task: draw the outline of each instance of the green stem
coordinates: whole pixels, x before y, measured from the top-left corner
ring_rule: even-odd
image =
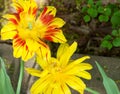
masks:
[[[84,89],[92,94],[100,94],[100,93],[96,91],[89,88]]]
[[[16,94],[20,94],[21,86],[24,73],[24,62],[25,61],[21,60],[20,65],[20,73],[18,83],[17,87]]]

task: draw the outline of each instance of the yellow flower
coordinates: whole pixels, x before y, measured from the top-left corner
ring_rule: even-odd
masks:
[[[1,38],[2,40],[13,39],[13,53],[16,58],[22,57],[22,60],[26,61],[27,60],[34,56],[35,53],[40,54],[42,54],[37,52],[41,52],[41,49],[45,51],[50,49],[49,48],[44,42],[46,40],[54,42],[57,42],[62,43],[66,42],[66,39],[63,34],[61,29],[60,29],[65,23],[61,18],[57,18],[55,17],[56,13],[56,8],[52,6],[48,6],[44,8],[42,12],[41,11],[40,16],[36,17],[37,15],[37,9],[38,9],[37,5],[34,0],[13,0],[13,5],[17,11],[16,12],[16,13],[11,14],[7,14],[3,16],[3,17],[8,19],[9,20],[7,24],[1,29]]]
[[[82,78],[89,79],[87,80],[91,79],[91,75],[85,70],[89,70],[93,68],[92,67],[90,64],[82,62],[86,59],[89,59],[89,56],[85,56],[81,58],[79,58],[75,60],[69,60],[72,55],[75,51],[77,47],[77,43],[75,42],[70,46],[67,44],[61,44],[59,48],[58,47],[57,56],[56,58],[52,57],[51,57],[50,53],[46,55],[46,58],[42,59],[37,58],[38,64],[40,65],[41,69],[42,70],[38,70],[31,68],[26,68],[26,71],[32,75],[35,76],[40,77],[32,86],[30,92],[31,90],[31,94],[71,94],[71,92],[69,88],[70,87],[75,90],[79,92],[81,94],[83,94],[84,90],[87,87],[81,79]]]

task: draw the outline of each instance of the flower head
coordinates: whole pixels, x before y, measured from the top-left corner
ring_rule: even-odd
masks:
[[[41,77],[32,85],[31,90],[31,94],[71,94],[71,92],[69,88],[70,87],[75,90],[79,92],[81,94],[83,94],[84,90],[87,87],[81,79],[81,78],[90,79],[91,79],[91,75],[85,70],[89,70],[93,68],[92,67],[90,64],[82,62],[86,59],[89,59],[89,56],[84,56],[86,57],[79,58],[75,60],[70,60],[70,58],[75,51],[77,46],[77,43],[75,42],[70,46],[67,44],[61,44],[57,52],[57,58],[51,57],[50,52],[49,55],[46,55],[46,59],[39,59],[39,56],[37,60],[41,68],[41,70],[37,70],[32,68],[26,68],[27,72],[34,76]]]
[[[38,50],[50,49],[49,48],[45,43],[44,40],[48,40],[49,41],[62,43],[66,42],[66,39],[63,34],[61,29],[60,29],[65,23],[61,18],[57,18],[55,17],[56,13],[56,8],[52,6],[48,6],[44,8],[42,12],[41,12],[39,16],[37,16],[38,7],[34,0],[13,0],[13,5],[16,10],[16,12],[12,14],[7,14],[3,16],[4,18],[8,19],[8,23],[1,29],[1,39],[3,40],[12,39],[13,41],[13,47],[14,51],[13,53],[16,58],[22,57],[22,59],[26,61],[27,60],[31,58],[35,53],[39,54],[40,50],[39,52]]]

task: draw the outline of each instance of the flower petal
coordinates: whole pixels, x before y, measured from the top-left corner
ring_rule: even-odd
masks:
[[[15,36],[13,42],[13,51],[14,49],[13,53],[14,57],[18,58],[21,57],[22,57],[22,60],[26,61],[34,56],[34,52],[30,51],[29,50],[25,42],[25,41],[20,38],[18,37],[20,36]]]
[[[20,19],[18,14],[7,14],[3,16],[5,18],[12,22],[14,25],[17,25]]]
[[[87,63],[81,63],[77,66],[81,66],[81,67],[80,71],[87,70],[91,70],[93,68],[91,64]]]
[[[50,83],[49,79],[49,75],[46,76],[37,80],[32,86],[30,90],[31,94],[39,94],[40,93],[41,94],[45,88],[49,86],[50,84],[48,83]]]
[[[50,22],[51,24],[51,22],[54,18],[54,17],[56,14],[56,8],[52,6],[49,6],[45,7],[39,18],[40,20],[40,22],[41,20],[43,24],[48,25]]]
[[[36,53],[37,55],[37,62],[42,68],[43,70],[49,63],[48,62],[50,61],[51,55],[49,47],[45,44],[45,46],[43,45],[40,46]]]
[[[56,14],[56,8],[53,6],[48,6],[44,7],[44,9],[40,16],[40,17],[44,17],[46,15],[51,15],[55,16]]]
[[[70,58],[76,50],[77,46],[77,42],[75,42],[70,46],[69,47],[63,54],[60,58],[60,60],[59,60],[61,65],[63,66],[67,65],[68,62]],[[65,44],[60,44],[63,45]]]
[[[30,39],[26,39],[26,45],[27,45],[29,50],[31,51],[35,51],[38,50],[41,44],[39,44],[36,40]]]
[[[60,59],[63,54],[69,47],[70,46],[66,43],[62,44],[61,44],[58,49],[57,52],[57,59],[60,60]]]
[[[49,26],[55,26],[57,28],[61,28],[65,23],[65,21],[60,18],[54,18],[52,22],[51,22]]]
[[[48,71],[46,70],[42,71],[31,68],[25,68],[26,71],[30,74],[34,76],[41,77],[43,77],[47,75],[48,73]]]
[[[44,38],[44,39],[58,43],[58,42],[61,43],[65,43],[67,41],[64,35],[63,34],[62,30],[51,30],[53,31],[49,31],[49,34],[47,30],[47,32]],[[51,33],[50,34],[50,32],[51,32]]]
[[[31,68],[25,68],[26,71],[30,74],[34,76],[40,77],[42,76],[40,76],[41,72],[42,71]]]
[[[91,74],[89,72],[85,71],[82,71],[78,73],[77,72],[76,76],[81,77],[85,79],[90,80],[91,78]]]
[[[85,56],[83,57],[78,59],[73,61],[74,62],[69,63],[69,65],[64,69],[69,70],[70,70],[76,66],[79,66],[77,65],[83,62],[83,61],[90,58],[89,56]],[[90,67],[91,67],[91,66],[90,65]]]
[[[60,85],[62,86],[61,87],[64,93],[65,94],[71,94],[71,92],[68,86],[64,83]]]
[[[29,50],[27,46],[24,46],[22,56],[22,60],[26,61],[32,58],[35,54],[34,52],[30,51]]]
[[[16,27],[11,23],[9,23],[5,25],[1,30],[1,38],[2,40],[13,39],[13,37],[17,34]]]
[[[64,69],[65,73],[71,75],[71,74],[76,75],[76,74],[85,70],[89,70],[93,68],[92,67],[90,64],[86,63],[82,63],[80,64],[79,64],[72,66],[69,67],[69,66]]]
[[[44,42],[43,44],[41,44],[39,48],[38,47],[36,54],[37,52],[38,57],[43,60],[49,61],[50,57],[51,57],[50,48],[48,46],[48,44],[47,46]]]
[[[54,83],[52,84],[54,84],[53,91],[51,92],[48,93],[50,94],[71,94],[71,92],[67,85],[66,84],[62,84],[58,82]]]
[[[34,3],[34,0],[13,0],[13,2],[12,6],[16,9],[18,13],[25,11],[29,13],[30,14],[35,14],[37,9],[37,5],[35,1]]]
[[[86,87],[86,86],[82,80],[77,77],[73,76],[70,76],[69,79],[66,80],[66,83],[72,88],[79,92],[81,93],[79,94],[83,94],[83,92]]]

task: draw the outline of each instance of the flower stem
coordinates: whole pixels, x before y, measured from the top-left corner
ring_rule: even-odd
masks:
[[[89,88],[84,89],[92,94],[100,94],[100,93],[96,91]]]
[[[20,94],[21,86],[24,73],[24,62],[25,61],[21,60],[20,65],[20,73],[18,83],[17,87],[16,94]]]

